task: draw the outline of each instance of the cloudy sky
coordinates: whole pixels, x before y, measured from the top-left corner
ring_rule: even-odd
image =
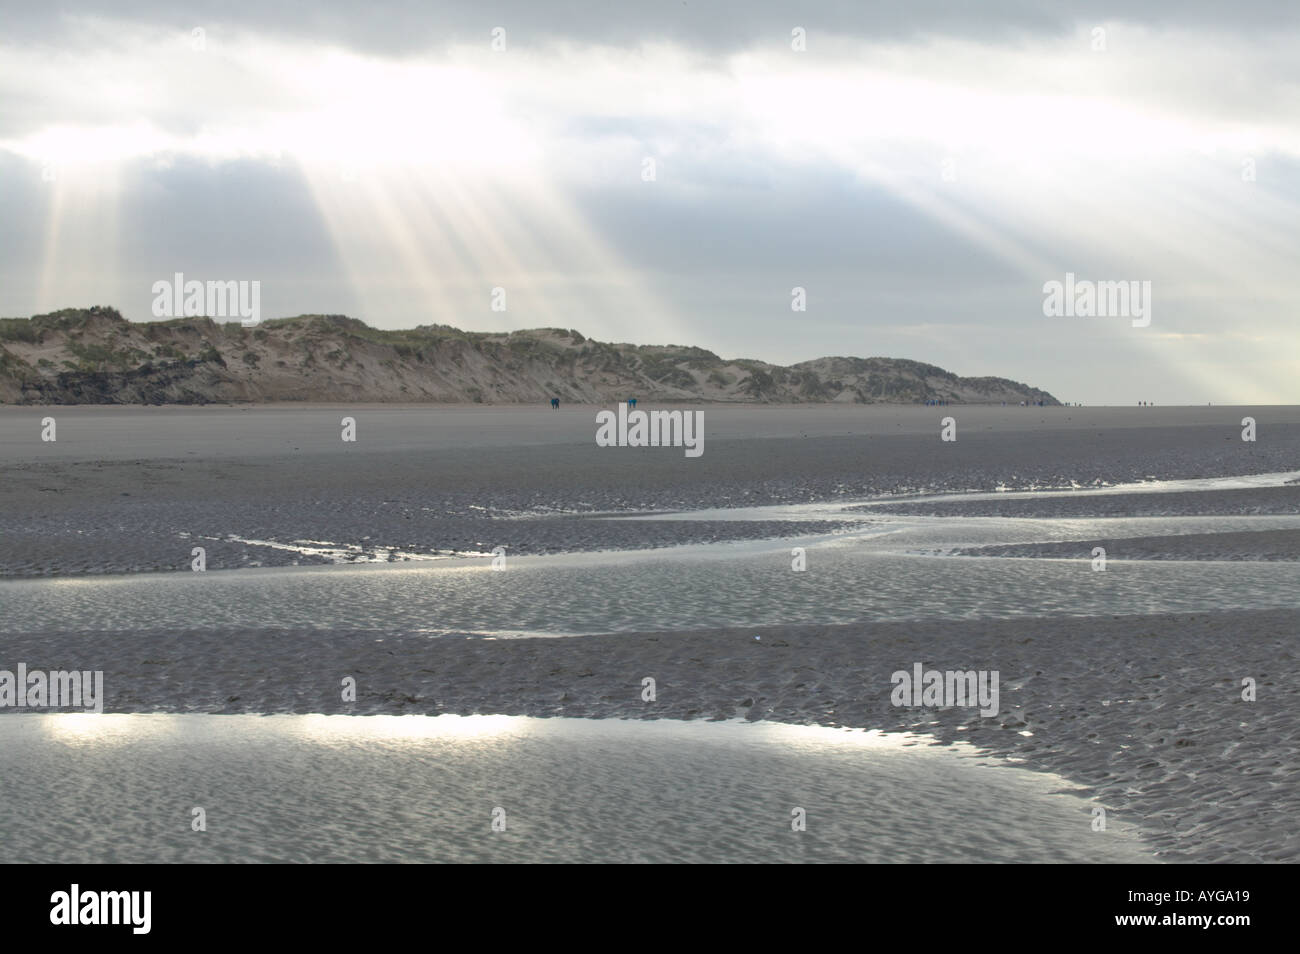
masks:
[[[561,325],[604,340],[702,345],[723,355],[790,363],[830,354],[917,358],[966,375],[1005,375],[1084,403],[1300,403],[1300,4],[1284,2],[767,2],[561,3],[554,0],[157,2],[17,4],[0,1],[0,316],[23,316],[69,306],[112,304],[133,320],[150,320],[154,283],[182,271],[187,279],[261,281],[263,318],[307,312],[347,313],[386,329],[439,322],[477,331]],[[1151,282],[1150,325],[1136,328],[1128,318],[1045,317],[1043,285],[1070,271],[1080,280]],[[806,289],[807,311],[791,310],[793,288]],[[492,289],[505,288],[505,311],[492,311]]]

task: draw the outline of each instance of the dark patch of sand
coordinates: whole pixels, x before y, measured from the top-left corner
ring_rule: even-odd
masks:
[[[1004,499],[946,500],[911,500],[865,505],[848,509],[865,512],[874,511],[894,515],[1036,518],[1153,517],[1178,516],[1239,516],[1300,514],[1300,484],[1275,487],[1214,490],[1117,493],[1088,493],[1035,497],[1009,497]]]
[[[1294,561],[1300,558],[1300,530],[1266,530],[1214,533],[1201,533],[1094,540],[983,546],[956,550],[957,555],[978,556],[1038,557],[1092,559],[1092,548],[1104,547],[1108,560]]]
[[[27,576],[188,568],[191,535],[205,538],[215,551],[212,567],[311,563],[313,557],[231,541],[231,537],[288,544],[305,538],[363,550],[387,547],[430,554],[507,545],[515,553],[635,548],[813,532],[809,524],[675,523],[667,526],[579,519],[597,512],[663,511],[855,499],[885,494],[1052,486],[1277,472],[1293,469],[1300,458],[1300,413],[1295,409],[874,407],[704,408],[707,438],[703,457],[687,459],[679,448],[601,448],[594,445],[594,415],[587,410],[373,408],[358,412],[359,443],[340,442],[336,408],[54,409],[62,427],[57,444],[39,443],[39,415],[51,409],[0,409],[0,446],[8,456],[0,489],[0,574]],[[1295,512],[1300,487],[1229,498],[1231,512]],[[1261,420],[1258,443],[1240,442],[1237,421],[1250,410]],[[950,414],[959,420],[959,440],[940,441],[938,419]],[[993,502],[990,506],[1069,508],[1071,503]],[[1092,499],[1077,505],[1122,508],[1126,503]],[[1170,506],[1167,500],[1132,500],[1132,506]],[[1215,507],[1212,494],[1196,494],[1195,505]],[[899,503],[893,512],[938,505]],[[545,516],[549,520],[515,521],[519,515]]]

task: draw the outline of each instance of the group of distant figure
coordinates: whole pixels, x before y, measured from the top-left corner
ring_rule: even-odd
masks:
[[[1153,402],[1145,401],[1139,401],[1139,406],[1154,406]]]
[[[927,406],[946,406],[951,404],[950,400],[930,399],[923,402]],[[1019,402],[1019,406],[1045,406],[1045,401],[1041,400],[1027,402],[1023,400]],[[1002,406],[1006,406],[1006,402],[1002,401]]]
[[[951,402],[939,399],[929,399],[924,402],[926,406],[948,406]],[[1029,402],[1021,401],[1019,406],[1045,406],[1044,400],[1034,401]],[[560,400],[554,397],[550,399],[551,409],[558,409],[560,405]],[[628,398],[626,402],[630,408],[635,408],[637,404],[637,398]],[[1150,406],[1150,402],[1138,402],[1143,406]],[[1002,402],[1004,406],[1006,402]]]

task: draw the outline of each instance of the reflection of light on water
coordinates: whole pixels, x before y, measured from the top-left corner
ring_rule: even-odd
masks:
[[[52,713],[20,718],[31,718],[38,723],[39,730],[53,740],[74,744],[118,744],[174,734],[177,726],[171,717],[163,715],[153,716],[147,715],[85,712],[81,713]]]
[[[42,727],[46,734],[63,741],[85,741],[96,740],[116,732],[120,733],[124,727],[120,716],[91,713],[70,713],[68,714],[53,714],[41,717]]]
[[[917,733],[901,732],[889,733],[876,730],[836,729],[815,725],[799,725],[770,722],[751,723],[753,733],[764,741],[776,742],[791,745],[848,747],[881,751],[911,749],[919,744],[928,745],[935,741],[933,737]]]
[[[305,738],[321,742],[368,740],[374,741],[423,739],[455,742],[479,740],[525,734],[532,720],[522,717],[503,715],[481,715],[461,716],[448,714],[436,716],[388,715],[359,716],[318,714],[298,716],[272,716],[268,721],[286,720],[283,729]]]
[[[73,830],[81,860],[110,862],[361,861],[499,861],[504,857],[488,833],[491,807],[506,806],[512,831],[527,833],[509,843],[509,861],[658,860],[725,861],[858,860],[1014,860],[1152,860],[1116,821],[1107,826],[1118,838],[1086,839],[1087,803],[1066,793],[1070,783],[1043,772],[985,770],[996,763],[957,757],[958,746],[899,748],[908,736],[809,726],[777,726],[739,722],[546,719],[494,716],[191,715],[183,714],[0,716],[0,821],[6,861],[47,861]],[[815,842],[791,855],[784,840],[735,837],[735,833],[783,827],[782,812],[806,805]],[[179,812],[195,804],[218,805],[221,819],[204,838],[193,837]],[[46,725],[87,741],[84,745],[56,743],[42,732]],[[110,825],[85,825],[87,792]],[[98,746],[99,729],[141,745]]]
[[[598,740],[616,733],[624,735],[630,744],[640,741],[677,744],[768,745],[782,749],[858,751],[885,754],[943,748],[946,752],[978,755],[981,751],[975,746],[962,742],[940,744],[935,736],[921,732],[887,732],[879,730],[734,719],[719,720],[635,719],[532,718],[520,717],[538,737],[587,738]]]
[[[251,715],[147,713],[77,713],[34,714],[8,717],[4,727],[30,727],[54,741],[73,744],[119,744],[161,739],[181,732],[212,739],[243,737],[291,737],[310,742],[373,742],[415,740],[456,742],[477,741],[527,735],[540,720],[507,715],[435,716],[399,715]]]
[[[286,543],[275,541],[244,538],[233,534],[226,534],[225,540],[242,544],[298,553],[305,556],[315,556],[331,560],[334,564],[377,564],[384,565],[396,562],[414,562],[443,561],[455,558],[482,557],[492,557],[491,553],[469,550],[436,550],[426,553],[402,550],[396,547],[377,544],[358,545],[354,544],[339,544],[328,541],[296,540]],[[218,539],[213,536],[204,539]]]

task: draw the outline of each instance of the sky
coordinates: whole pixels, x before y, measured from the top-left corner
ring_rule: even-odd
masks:
[[[157,281],[260,281],[261,317],[342,312],[384,329],[441,323],[479,332],[562,326],[601,340],[702,346],[723,355],[788,364],[827,355],[910,357],[965,375],[1006,376],[1085,404],[1300,404],[1300,5],[1290,2],[822,2],[679,2],[644,5],[516,0],[161,3],[0,3],[0,316],[25,316],[66,307],[113,305],[132,321],[152,320]],[[1070,274],[1077,283],[1123,282],[1136,293],[1122,315],[1045,315],[1047,289]]]

